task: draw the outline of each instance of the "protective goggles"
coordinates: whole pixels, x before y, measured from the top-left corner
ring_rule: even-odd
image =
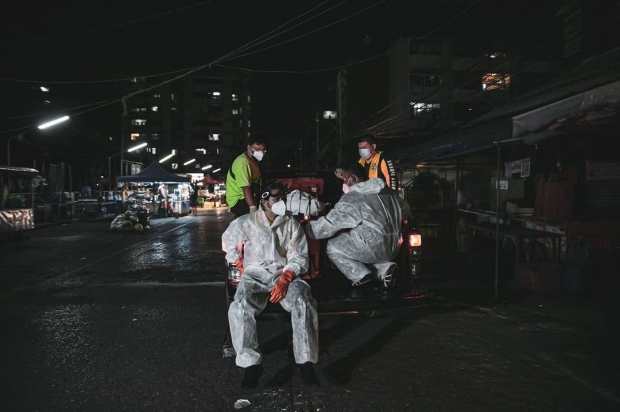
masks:
[[[284,187],[281,182],[276,182],[269,185],[263,189],[261,193],[261,198],[266,201],[269,197],[274,198],[280,199],[285,198],[286,194],[285,193]],[[276,190],[280,191],[277,193],[272,193]]]

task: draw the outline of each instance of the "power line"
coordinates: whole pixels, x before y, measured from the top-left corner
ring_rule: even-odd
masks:
[[[233,52],[219,58],[223,59],[236,52],[241,52],[279,36],[341,5],[349,0],[345,0],[283,31],[271,37],[266,37],[271,34],[304,16],[310,13],[331,0],[324,0],[323,2],[272,30],[239,48]],[[1,81],[27,83],[48,84],[88,84],[120,82],[125,81],[130,81],[136,78],[148,78],[157,77],[179,73],[198,68],[206,67],[203,65],[180,69],[173,71],[149,75],[138,75],[129,77],[99,80],[71,81],[56,81],[34,80],[6,78],[0,78]]]
[[[17,43],[27,43],[58,39],[93,33],[95,32],[107,30],[149,20],[176,13],[182,11],[197,7],[213,2],[215,0],[207,0],[186,6],[160,13],[124,22],[97,28],[76,32],[68,33],[60,35],[25,40],[20,42],[14,42]]]
[[[16,116],[0,119],[0,121],[4,121],[24,118],[37,116],[47,114],[51,114],[63,112],[67,112],[73,110],[85,107],[101,104],[111,100],[105,100],[97,102],[81,105],[70,108],[62,109],[46,112],[42,112],[25,115]]]
[[[232,57],[221,61],[226,61],[236,59],[250,55],[270,49],[290,42],[307,36],[316,32],[332,26],[343,21],[347,20],[372,8],[386,1],[387,0],[379,0],[379,1],[354,13],[351,14],[333,22],[327,24],[309,32],[303,34],[281,42],[256,50],[243,54]]]
[[[109,79],[97,80],[73,81],[59,81],[37,80],[20,79],[4,78],[0,78],[0,81],[26,83],[49,84],[84,84],[107,83],[120,82],[125,81],[129,81],[133,80],[137,78],[147,78],[158,77],[183,72],[199,66],[195,66],[190,68],[185,68],[172,71],[148,75],[137,75],[129,77]]]
[[[152,86],[142,89],[136,91],[116,99],[110,100],[102,103],[101,105],[73,114],[75,116],[95,110],[99,109],[117,102],[122,102],[128,98],[145,92],[159,87],[163,85],[185,77],[195,72],[206,68],[225,59],[249,48],[259,40],[272,33],[280,28],[285,26],[314,10],[318,6],[315,6],[307,12],[288,21],[283,25],[247,43],[227,54],[221,57],[216,59],[209,63],[186,70],[180,75],[171,78]],[[7,133],[30,128],[35,126],[34,125],[8,130],[0,131],[0,133]],[[327,2],[327,0],[322,3],[319,6]]]

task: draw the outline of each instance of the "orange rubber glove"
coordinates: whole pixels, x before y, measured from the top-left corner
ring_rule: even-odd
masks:
[[[244,270],[243,262],[243,258],[239,258],[232,264],[237,267],[240,273],[240,276],[243,276]]]
[[[289,270],[285,270],[282,274],[277,282],[274,286],[271,291],[269,301],[273,303],[277,303],[284,299],[287,293],[288,286],[293,280],[295,276],[293,272]]]

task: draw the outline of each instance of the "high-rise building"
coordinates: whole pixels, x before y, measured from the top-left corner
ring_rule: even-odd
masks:
[[[217,72],[209,69],[208,73],[191,75],[162,85],[128,98],[126,102],[123,137],[125,149],[143,143],[149,144],[140,150],[140,158],[145,163],[174,154],[165,164],[176,173],[194,173],[201,172],[202,168],[211,165],[210,171],[220,168],[226,169],[238,153],[244,148],[251,129],[251,97],[249,93],[248,79],[237,72]],[[134,90],[145,89],[161,83],[163,79],[156,77],[134,79]]]
[[[391,44],[389,58],[389,96],[390,112],[396,120],[388,127],[384,127],[381,132],[387,136],[405,131],[414,134],[452,127],[474,119],[482,114],[541,83],[548,75],[552,66],[549,61],[528,58],[520,53],[513,53],[509,50],[493,49],[486,50],[478,44],[476,48],[462,47],[459,42],[448,39],[424,39],[420,42],[410,38],[400,38]]]

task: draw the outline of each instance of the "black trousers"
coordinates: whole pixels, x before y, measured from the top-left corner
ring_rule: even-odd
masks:
[[[234,206],[230,208],[231,212],[236,216],[234,217],[239,217],[244,215],[250,213],[250,210],[248,205],[245,199],[243,198],[238,201]]]

